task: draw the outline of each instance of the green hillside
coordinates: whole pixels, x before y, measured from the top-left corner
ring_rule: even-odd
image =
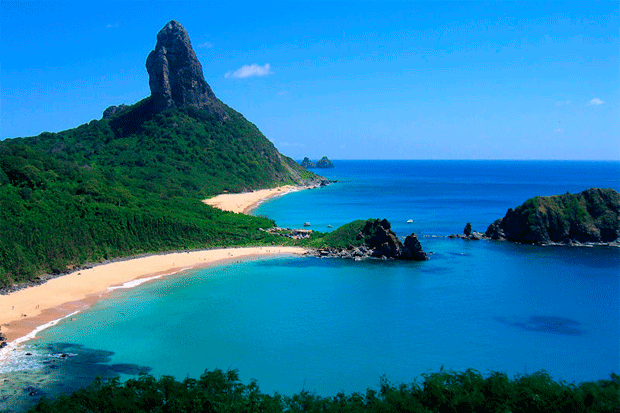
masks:
[[[319,183],[321,178],[301,167],[291,159],[280,154],[274,146],[256,127],[237,112],[222,104],[229,116],[230,120],[222,121],[204,111],[191,107],[169,109],[154,114],[150,107],[151,98],[147,98],[107,119],[95,120],[73,129],[57,133],[43,133],[37,136],[23,139],[23,143],[60,159],[101,171],[113,171],[132,179],[145,190],[158,193],[165,198],[175,196],[205,197],[227,191],[234,192],[292,184]]]
[[[257,229],[272,226],[273,222],[266,219],[224,212],[207,206],[197,198],[171,195],[168,189],[163,197],[158,190],[150,193],[143,181],[116,172],[111,168],[94,168],[60,160],[24,145],[18,140],[0,141],[0,287],[35,279],[44,273],[59,273],[88,262],[98,262],[108,259],[141,253],[235,245],[270,243],[272,236]]]

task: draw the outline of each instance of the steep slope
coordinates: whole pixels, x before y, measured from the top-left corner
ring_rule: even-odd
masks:
[[[620,194],[612,189],[591,188],[577,194],[568,194],[545,197],[536,197],[528,200],[517,208],[508,210],[504,218],[496,220],[486,231],[486,236],[495,239],[503,239],[519,242],[539,244],[584,242],[607,243],[616,241],[620,235]]]
[[[273,144],[251,123],[240,114],[217,99],[203,77],[202,68],[195,55],[187,33],[179,23],[171,21],[159,32],[155,49],[149,54],[146,65],[148,71],[151,96],[133,105],[107,108],[103,118],[70,130],[58,133],[44,133],[38,136],[24,139],[24,143],[61,159],[103,170],[112,170],[140,181],[142,186],[165,197],[182,195],[202,197],[226,191],[236,192],[288,184],[319,184],[325,180],[301,167],[291,159],[280,154]]]

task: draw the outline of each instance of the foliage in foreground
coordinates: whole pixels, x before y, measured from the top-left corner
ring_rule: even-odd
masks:
[[[577,385],[554,381],[545,371],[510,379],[505,373],[493,372],[485,378],[479,372],[470,369],[464,372],[441,371],[437,373],[423,375],[421,381],[410,384],[393,385],[383,378],[379,391],[368,389],[366,393],[338,394],[332,397],[324,397],[304,391],[293,396],[269,395],[261,392],[255,380],[246,386],[240,382],[237,371],[207,370],[198,380],[189,378],[179,381],[166,375],[157,380],[148,374],[129,380],[123,384],[116,378],[104,383],[99,379],[88,387],[52,401],[43,398],[30,412],[37,412],[399,412],[594,412],[617,412],[620,407],[620,376],[612,373],[610,379],[581,383]]]

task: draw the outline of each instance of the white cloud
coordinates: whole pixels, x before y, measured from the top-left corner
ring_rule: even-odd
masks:
[[[113,23],[115,24],[108,24],[107,23],[106,28],[110,29],[111,28],[116,28],[118,27],[118,23]]]
[[[245,78],[257,76],[258,77],[266,76],[272,74],[271,68],[269,63],[267,63],[263,66],[257,65],[258,64],[246,65],[242,66],[241,68],[235,71],[230,71],[225,74],[225,78]]]
[[[592,105],[600,105],[605,103],[605,102],[598,98],[595,98],[590,101],[591,106]]]
[[[567,101],[560,101],[556,103],[556,106],[568,105],[572,102],[569,100],[565,100]]]
[[[213,47],[213,43],[207,41],[207,42],[202,43],[197,45],[196,47],[199,48],[211,48]]]

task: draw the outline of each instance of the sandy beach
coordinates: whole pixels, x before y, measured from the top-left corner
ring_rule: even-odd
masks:
[[[26,288],[7,295],[0,295],[0,331],[7,339],[9,346],[0,350],[0,359],[18,343],[31,337],[35,331],[46,325],[69,315],[83,310],[116,289],[127,288],[165,276],[179,273],[186,270],[254,257],[295,254],[304,255],[306,250],[299,247],[273,247],[232,248],[153,255],[98,265],[92,268],[80,270],[52,279],[41,285]],[[222,194],[203,201],[207,204],[228,211],[239,213],[247,213],[270,198],[309,188],[289,185],[281,187],[236,194]]]
[[[203,201],[205,203],[214,207],[227,211],[246,214],[264,202],[275,197],[284,195],[288,193],[310,188],[310,187],[287,185],[281,187],[259,190],[243,193],[231,193],[221,194]]]
[[[296,254],[301,255],[307,251],[299,247],[285,247],[274,246],[266,247],[231,248],[155,255],[100,265],[89,269],[80,270],[51,280],[43,284],[0,296],[0,331],[12,342],[31,333],[38,327],[88,307],[101,298],[118,288],[128,288],[142,282],[196,268],[261,256],[270,256]],[[11,351],[11,344],[0,352]]]

